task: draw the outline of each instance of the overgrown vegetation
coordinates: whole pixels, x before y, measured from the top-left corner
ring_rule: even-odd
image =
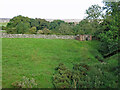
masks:
[[[105,62],[103,63],[96,64],[92,66],[89,66],[85,63],[76,64],[74,65],[72,70],[70,70],[63,64],[58,64],[60,65],[56,68],[57,72],[53,77],[53,83],[56,88],[118,88],[118,75],[114,74],[116,75],[111,74],[111,69],[108,63]],[[118,72],[117,70],[117,74],[119,74]]]

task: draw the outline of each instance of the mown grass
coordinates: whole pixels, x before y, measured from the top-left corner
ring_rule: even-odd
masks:
[[[52,88],[53,86],[52,81],[52,77],[55,71],[55,67],[58,66],[59,63],[63,63],[72,70],[73,64],[77,63],[84,62],[90,65],[93,65],[97,63],[101,63],[94,57],[97,55],[101,57],[102,57],[98,51],[97,50],[98,46],[99,48],[99,42],[95,41],[85,41],[69,40],[65,40],[49,39],[45,39],[21,38],[7,39],[9,38],[3,38],[2,41],[2,72],[3,77],[2,78],[2,82],[3,88],[9,88],[13,87],[11,85],[13,82],[21,80],[22,76],[26,76],[30,78],[34,78],[38,84],[38,87],[41,88]]]

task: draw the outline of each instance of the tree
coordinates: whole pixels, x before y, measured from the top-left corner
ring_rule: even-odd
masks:
[[[86,11],[87,16],[88,14],[87,19],[96,19],[100,18],[102,12],[102,8],[98,5],[92,5],[92,6],[87,9],[89,10],[86,10]]]
[[[94,20],[91,22],[87,19],[82,20],[81,22],[78,22],[80,23],[75,26],[74,27],[73,29],[75,34],[85,34],[96,35],[94,34],[98,31],[99,27],[98,29],[99,26],[99,23]]]
[[[30,23],[30,18],[19,15],[20,16],[13,17],[12,20],[11,18],[9,23],[8,23],[6,28],[8,33],[12,33],[23,34],[29,30],[30,26],[29,21]]]
[[[39,25],[38,27],[37,25],[37,30],[43,30],[45,28],[49,28],[49,22],[44,19],[38,19]]]
[[[98,5],[93,5],[86,10],[87,17],[86,18],[88,21],[86,28],[89,27],[90,28],[88,32],[91,34],[96,37],[99,33],[101,29],[100,24],[103,20],[103,12],[102,7],[101,7]],[[90,32],[91,32],[92,33],[90,33]]]
[[[33,27],[38,27],[40,23],[39,23],[38,19],[30,19],[30,26]]]
[[[16,29],[17,34],[23,34],[29,31],[30,26],[29,23],[21,23],[21,22],[17,24]]]
[[[120,29],[120,23],[119,25],[120,19],[120,13],[119,8],[120,2],[106,2],[105,5],[104,9],[106,10],[106,14],[104,18],[104,20],[101,27],[105,30],[104,31],[103,30],[99,36],[102,43],[100,44],[102,44],[100,48],[100,52],[104,55],[107,55],[113,52],[118,50],[119,48],[120,50],[119,44],[118,46],[119,41],[118,43],[119,34],[118,33]]]
[[[60,26],[61,23],[66,23],[64,21],[60,20],[55,20],[51,22],[50,23],[49,28],[50,30],[54,30],[59,26]]]
[[[73,32],[72,28],[69,24],[63,23],[61,23],[60,26],[57,27],[55,31],[57,33],[67,35],[73,34]]]
[[[19,15],[19,16],[14,17],[11,19],[10,20],[10,21],[7,25],[8,29],[10,27],[16,27],[16,24],[17,26],[20,22],[23,23],[27,23],[25,22],[29,23],[30,22],[30,18]]]

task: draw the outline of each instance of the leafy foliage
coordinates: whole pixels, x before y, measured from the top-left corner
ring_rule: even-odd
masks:
[[[36,30],[43,30],[44,28],[48,28],[49,26],[49,22],[45,21],[47,20],[41,19],[36,19],[38,18],[34,19],[30,18],[19,15],[20,16],[13,17],[7,25],[6,29],[9,31],[6,32],[10,33],[14,33],[13,32],[17,34],[22,34],[27,33],[34,34],[38,31]],[[16,30],[14,31],[10,30],[11,29],[13,28]],[[35,27],[37,28],[33,30],[33,27]]]
[[[118,8],[118,7],[120,3],[120,2],[112,3],[114,2],[112,2],[105,3],[106,5],[107,6],[103,8],[106,9],[106,13],[103,23],[102,22],[101,26],[104,31],[101,32],[99,36],[101,43],[102,41],[100,52],[104,55],[106,55],[115,51],[119,49],[120,49],[119,44],[118,46],[119,41],[118,40],[119,34],[118,34],[120,27],[119,23],[120,21],[119,16],[120,18],[120,12]]]
[[[73,31],[71,26],[67,24],[63,23],[61,23],[60,26],[57,27],[55,32],[58,33],[68,35],[73,34]]]
[[[43,34],[50,34],[51,32],[49,29],[45,28],[43,30]]]
[[[18,23],[16,27],[16,30],[17,34],[23,34],[29,31],[30,26],[29,23]]]
[[[63,65],[65,64],[59,64],[59,65],[56,70],[57,70],[57,72],[53,77],[53,83],[56,88],[107,88],[105,87],[110,88],[114,88],[112,87],[116,88],[118,87],[118,83],[116,83],[117,78],[114,78],[112,74],[111,74],[109,69],[111,69],[108,67],[110,66],[105,63],[101,63],[101,65],[97,64],[91,67],[87,65],[84,63],[79,63],[81,64],[76,64],[73,66],[73,70],[70,70]],[[108,71],[105,71],[106,70]]]
[[[90,19],[96,19],[100,18],[102,12],[102,8],[98,5],[92,5],[92,6],[87,9],[89,10],[86,10],[86,14],[88,15],[87,18]]]
[[[44,28],[48,28],[49,30],[49,22],[44,19],[37,19],[39,22],[39,26],[37,26],[37,30],[43,30]]]
[[[55,30],[56,28],[56,27],[60,26],[61,23],[66,23],[64,21],[60,20],[55,20],[51,22],[49,26],[50,31],[51,30]]]
[[[36,34],[37,32],[37,30],[35,26],[33,27],[30,29],[29,28],[29,33],[32,34]]]
[[[55,69],[59,72],[53,76],[53,83],[56,88],[70,88],[71,86],[71,79],[70,81],[72,73],[72,72],[63,65],[65,64],[60,63],[58,67]]]

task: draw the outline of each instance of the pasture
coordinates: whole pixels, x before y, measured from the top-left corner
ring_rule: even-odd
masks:
[[[34,78],[38,84],[39,87],[42,88],[49,88],[53,87],[52,80],[52,75],[53,75],[55,71],[55,67],[60,63],[64,63],[67,67],[72,68],[73,64],[76,63],[85,62],[89,64],[90,65],[92,65],[99,62],[95,59],[95,55],[100,55],[96,48],[99,42],[95,41],[86,41],[80,42],[76,40],[63,40],[49,39],[45,39],[21,38],[7,39],[9,38],[3,38],[2,41],[2,72],[3,70],[2,76],[3,74],[2,82],[3,88],[10,87],[12,87],[11,84],[16,81],[18,81],[24,76],[26,76],[30,78]]]
[[[38,84],[38,88],[54,88],[53,83],[53,74],[56,72],[55,69],[61,62],[71,70],[74,64],[85,63],[89,65],[90,66],[100,65],[100,67],[102,63],[95,58],[95,56],[100,56],[98,57],[102,58],[101,54],[99,53],[97,49],[99,48],[100,42],[96,41],[84,41],[70,40],[50,39],[46,39],[26,38],[3,38],[2,41],[2,87],[5,88],[13,88],[13,86],[11,84],[17,81],[19,81],[25,76],[29,78],[34,78],[37,84]],[[118,64],[118,54],[106,59],[103,59],[105,63],[107,63],[109,69],[113,72],[109,71],[110,79],[111,77],[113,81],[117,80],[117,78],[115,75],[116,70],[113,71],[113,70]],[[108,72],[107,68],[106,67],[105,72]]]

